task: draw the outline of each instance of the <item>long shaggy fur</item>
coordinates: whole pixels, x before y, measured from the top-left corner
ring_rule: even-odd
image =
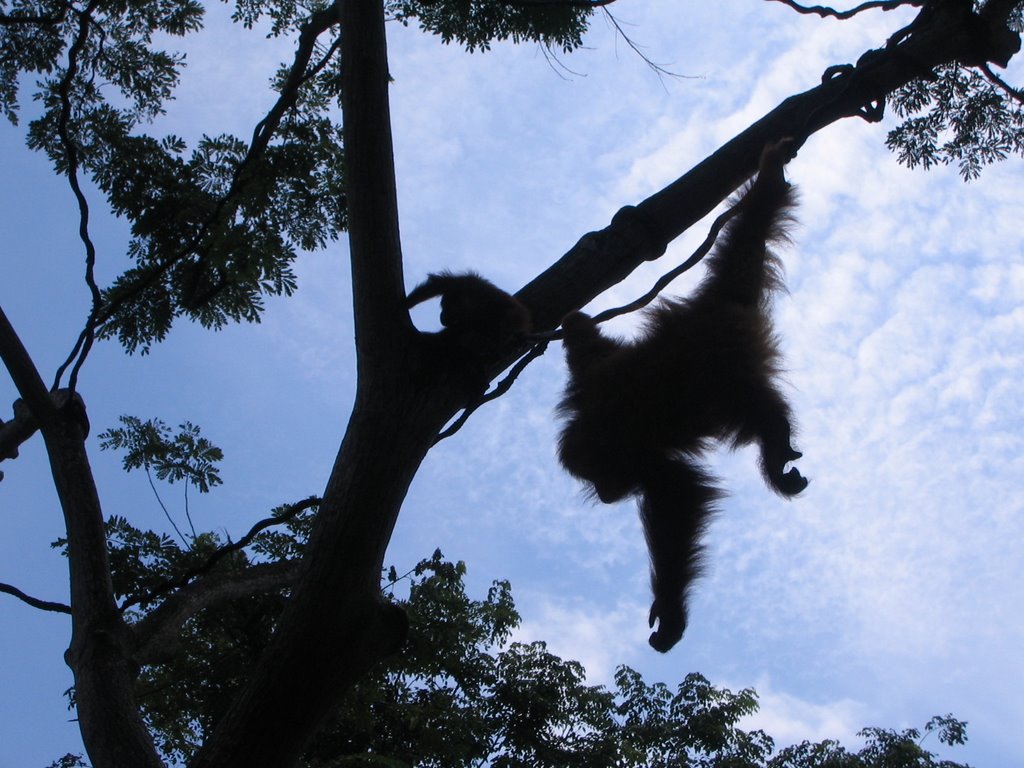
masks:
[[[796,195],[782,174],[791,147],[785,141],[765,149],[758,178],[741,193],[741,210],[726,229],[708,263],[708,274],[691,298],[665,300],[647,314],[644,331],[636,341],[622,342],[604,336],[589,316],[575,312],[563,321],[565,349],[570,378],[559,412],[566,421],[559,444],[560,461],[568,472],[590,484],[600,501],[608,503],[636,495],[650,553],[653,602],[650,614],[651,646],[664,653],[680,639],[687,625],[686,598],[690,584],[701,572],[701,538],[721,493],[697,461],[712,439],[734,446],[757,442],[760,447],[762,473],[770,488],[787,497],[801,492],[808,483],[795,468],[787,471],[784,465],[802,455],[791,447],[791,411],[775,382],[780,370],[778,346],[768,311],[771,293],[782,288],[780,263],[769,247],[784,242]]]

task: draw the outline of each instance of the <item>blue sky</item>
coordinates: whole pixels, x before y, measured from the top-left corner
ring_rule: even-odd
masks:
[[[687,636],[665,657],[647,647],[647,560],[634,508],[590,504],[554,461],[555,407],[565,378],[560,350],[553,346],[505,397],[479,411],[459,434],[432,450],[410,492],[386,560],[402,570],[437,549],[468,563],[470,587],[481,596],[492,579],[509,578],[524,620],[518,639],[545,639],[555,653],[583,661],[593,682],[607,683],[619,662],[672,685],[694,670],[727,687],[757,687],[763,708],[753,722],[784,742],[831,737],[856,745],[860,726],[913,726],[947,711],[969,721],[969,744],[949,756],[978,765],[1024,765],[1018,725],[1024,720],[1024,592],[1019,577],[1024,526],[1022,398],[1024,278],[1020,160],[1011,159],[966,186],[952,169],[906,171],[883,147],[890,119],[879,125],[850,120],[812,137],[788,170],[803,194],[795,245],[784,254],[790,292],[775,303],[809,490],[789,503],[765,490],[749,450],[710,460],[731,492],[709,534],[710,572],[695,590]],[[689,78],[657,78],[600,17],[582,49],[553,68],[536,47],[499,45],[489,54],[471,56],[411,29],[391,27],[392,101],[407,283],[438,269],[475,269],[513,291],[617,211],[663,187],[788,95],[814,86],[823,70],[881,44],[906,18],[882,12],[844,23],[797,16],[780,4],[749,0],[717,4],[616,4],[615,13],[649,58]],[[183,324],[148,356],[128,358],[110,342],[96,348],[80,382],[93,426],[90,453],[105,510],[145,527],[168,527],[143,475],[123,475],[118,457],[98,450],[96,436],[125,414],[197,423],[226,453],[223,487],[190,502],[196,522],[237,537],[272,507],[322,490],[344,428],[353,393],[351,304],[344,242],[299,260],[299,294],[270,302],[263,323],[214,334]],[[20,129],[0,127],[1,304],[44,371],[53,371],[72,345],[88,303],[71,193],[39,157],[23,149]],[[67,620],[0,598],[0,768],[38,767],[81,745],[61,694],[72,682],[61,656],[70,636]],[[272,101],[264,85],[289,47],[227,25],[224,6],[214,6],[207,31],[188,43],[188,68],[177,98],[153,131],[185,135],[231,131],[246,137]],[[48,544],[61,534],[61,520],[39,440],[27,444],[0,484],[0,578],[44,599],[67,600],[66,568]],[[623,304],[688,255],[707,233],[706,221],[676,241],[665,256],[593,302],[594,309]],[[93,195],[100,278],[109,280],[124,267],[125,225],[104,214],[101,197]],[[9,412],[15,389],[0,375],[0,416]],[[698,279],[687,274],[669,289],[682,294]],[[628,335],[636,321],[623,320],[613,330]],[[179,488],[164,493],[180,509]]]

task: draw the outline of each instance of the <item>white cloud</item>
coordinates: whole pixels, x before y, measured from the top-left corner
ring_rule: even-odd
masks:
[[[549,595],[521,593],[516,597],[519,607],[527,617],[512,638],[519,642],[545,641],[550,651],[561,658],[579,660],[586,670],[588,683],[612,686],[615,669],[624,657],[632,651],[639,637],[646,638],[647,632],[636,630],[640,626],[645,626],[647,607],[636,603],[631,604],[618,600],[609,605],[608,601],[593,602],[580,598],[556,598]]]
[[[819,703],[806,700],[777,690],[770,680],[763,678],[757,684],[759,711],[743,719],[740,726],[746,729],[761,729],[774,738],[777,749],[806,740],[817,741],[832,739],[841,742],[844,746],[856,748],[861,740],[855,735],[864,725],[869,713],[864,705],[849,699]]]

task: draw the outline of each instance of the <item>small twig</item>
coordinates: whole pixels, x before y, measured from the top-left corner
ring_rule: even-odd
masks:
[[[0,592],[9,594],[19,599],[29,605],[35,608],[46,611],[70,614],[71,610],[70,606],[61,603],[41,600],[30,596],[13,586],[5,583],[0,583]]]
[[[183,545],[187,548],[191,549],[186,538],[179,529],[169,512],[154,484],[148,464],[145,468],[146,476],[156,499],[159,505],[180,539]]]
[[[1019,103],[1024,104],[1024,91],[1015,88],[1011,86],[991,70],[987,62],[983,62],[979,67],[991,83],[1002,90]]]
[[[299,88],[304,85],[318,75],[324,69],[336,52],[340,49],[341,43],[341,39],[338,35],[318,62],[310,67],[308,71],[304,73],[298,83]]]
[[[228,544],[214,551],[202,564],[186,570],[180,577],[164,582],[145,594],[128,599],[119,607],[122,612],[135,605],[150,602],[161,595],[173,590],[181,589],[197,576],[207,573],[222,559],[229,554],[240,550],[249,545],[261,531],[271,526],[286,522],[300,513],[320,503],[320,497],[312,496],[290,506],[285,512],[260,520],[237,542]]]
[[[396,575],[395,580],[390,580],[381,587],[382,591],[393,588],[400,582],[409,578],[417,572],[419,565],[416,565],[400,576]]]
[[[553,72],[561,79],[568,82],[571,79],[563,72],[576,77],[586,77],[586,73],[577,72],[569,68],[558,56],[556,51],[554,51],[550,45],[543,44],[539,46],[541,53],[544,57],[546,62]]]
[[[606,18],[617,33],[626,43],[633,52],[640,57],[645,64],[660,77],[665,76],[677,78],[698,79],[696,76],[688,76],[672,72],[657,64],[647,56],[633,40],[626,34],[617,18],[606,8],[602,8]]]
[[[767,0],[782,3],[802,14],[814,14],[823,18],[830,17],[842,20],[850,18],[866,10],[877,9],[888,11],[904,6],[918,7],[923,4],[923,0],[871,0],[846,11],[839,11],[827,6],[801,6],[793,0]]]
[[[508,391],[519,376],[531,362],[545,353],[549,340],[544,340],[535,345],[513,365],[508,374],[492,389],[464,409],[448,428],[439,433],[435,438],[432,445],[455,434],[466,422],[472,414],[476,410],[484,404],[498,398]]]
[[[194,524],[190,515],[188,492],[188,488],[190,483],[187,479],[184,485],[184,511],[192,534],[193,542],[197,536]]]

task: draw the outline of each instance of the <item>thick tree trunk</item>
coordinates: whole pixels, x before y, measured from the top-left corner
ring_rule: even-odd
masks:
[[[432,382],[405,307],[387,87],[389,82],[383,9],[379,0],[341,3],[344,132],[359,386],[353,413],[320,506],[316,527],[304,557],[300,574],[275,636],[258,668],[193,764],[211,768],[292,765],[342,692],[405,638],[404,614],[381,601],[380,576],[385,551],[408,487],[437,432],[458,405],[437,379]]]
[[[373,397],[379,404],[357,405],[320,508],[317,530],[308,548],[296,589],[279,623],[279,628],[258,669],[194,765],[227,768],[258,765],[291,766],[343,691],[363,676],[376,661],[395,650],[405,636],[400,611],[381,602],[380,575],[385,549],[408,486],[439,427],[437,406],[412,402],[407,395],[380,392]]]
[[[63,511],[67,533],[72,617],[72,641],[65,658],[74,673],[77,710],[83,741],[94,765],[103,768],[143,768],[161,765],[134,698],[135,670],[130,663],[130,636],[114,600],[101,507],[84,445],[87,421],[83,404],[73,394],[52,398],[4,313],[0,310],[0,354],[44,439],[57,494]]]

